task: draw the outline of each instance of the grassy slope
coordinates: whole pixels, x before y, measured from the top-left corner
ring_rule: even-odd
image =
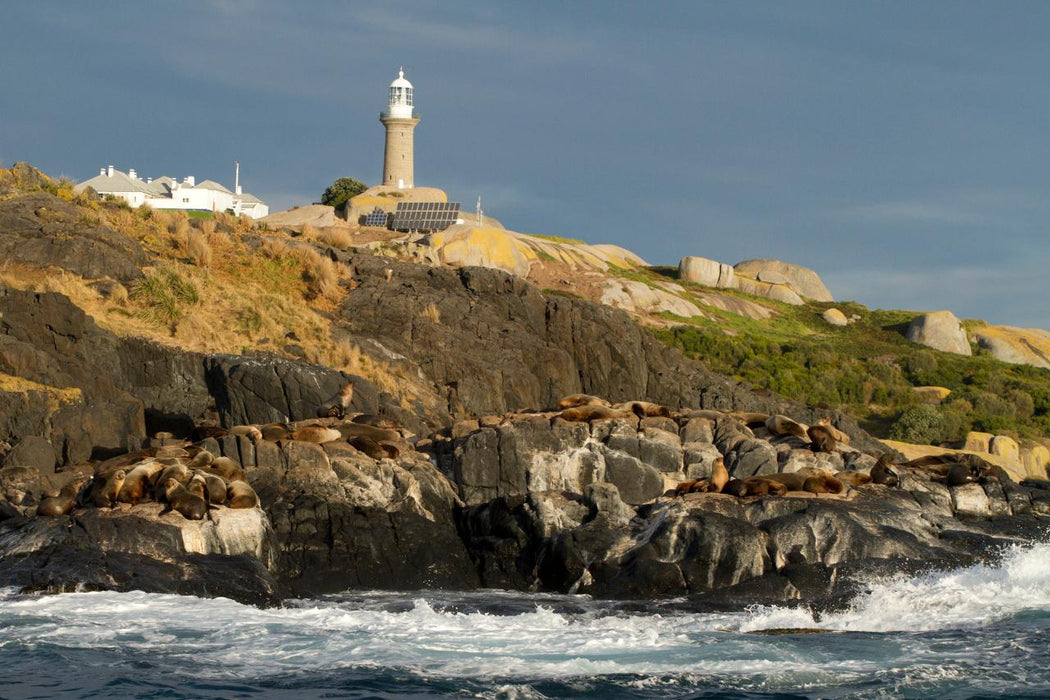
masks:
[[[896,436],[920,442],[961,440],[970,429],[1034,438],[1050,437],[1050,370],[1006,364],[977,349],[971,358],[933,350],[905,340],[903,331],[919,311],[873,310],[852,302],[811,303],[797,307],[761,299],[762,304],[776,308],[777,316],[767,320],[755,320],[703,306],[713,319],[682,319],[665,314],[667,327],[653,331],[659,339],[706,363],[713,370],[807,403],[843,409],[861,421],[871,433],[884,437]],[[912,388],[926,385],[943,386],[953,391],[946,401],[934,407],[923,404]],[[666,268],[617,272],[628,278],[657,285],[675,273]],[[859,319],[844,328],[825,323],[820,315],[831,306]],[[689,291],[705,288],[675,280]]]

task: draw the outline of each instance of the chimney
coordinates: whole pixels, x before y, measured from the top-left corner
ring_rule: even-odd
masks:
[[[151,177],[147,177],[146,183],[149,184],[151,184],[153,180],[153,178]]]
[[[185,184],[191,187],[195,186],[195,177],[191,175],[190,176],[186,176],[184,179],[184,184]]]
[[[129,178],[133,180],[137,179],[137,175],[135,170],[136,169],[133,168],[129,169],[128,174]]]
[[[100,176],[106,176],[107,172],[107,171],[105,167],[101,167],[103,168],[100,168]]]
[[[107,176],[111,178],[114,174],[114,167],[113,165],[109,165],[107,169]]]
[[[235,195],[242,195],[242,189],[239,183],[239,162],[235,162]]]

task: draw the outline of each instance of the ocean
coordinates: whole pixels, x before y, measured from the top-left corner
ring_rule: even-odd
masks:
[[[1008,549],[1000,564],[871,581],[846,609],[822,613],[792,606],[756,606],[732,612],[699,612],[685,600],[633,603],[594,600],[587,597],[494,591],[452,592],[356,592],[288,602],[280,608],[258,609],[228,600],[141,593],[84,592],[55,595],[21,595],[11,590],[0,592],[0,696],[7,698],[95,697],[208,698],[455,696],[485,698],[603,697],[697,697],[946,698],[1050,696],[1050,545]]]

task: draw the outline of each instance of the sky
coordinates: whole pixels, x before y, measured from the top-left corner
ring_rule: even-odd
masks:
[[[479,195],[486,211],[512,230],[624,245],[655,265],[675,265],[688,254],[734,264],[749,258],[776,258],[816,269],[836,299],[858,301],[872,308],[949,309],[961,317],[1050,330],[1050,307],[1045,294],[1050,213],[1050,79],[1050,3],[942,1],[596,2],[281,2],[274,0],[39,2],[5,1],[0,47],[0,165],[26,160],[47,173],[83,181],[108,164],[143,175],[208,178],[232,186],[235,160],[241,162],[241,185],[277,210],[316,201],[335,177],[351,176],[373,185],[381,180],[384,131],[377,118],[400,65],[416,90],[415,184],[440,187],[471,212]]]

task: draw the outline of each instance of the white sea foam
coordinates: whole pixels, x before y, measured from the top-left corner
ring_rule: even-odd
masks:
[[[896,577],[870,583],[867,591],[856,598],[848,610],[815,618],[808,610],[774,607],[756,608],[736,630],[747,631],[775,628],[819,628],[828,630],[882,632],[916,632],[979,626],[1031,609],[1050,610],[1050,544],[1040,544],[1030,547],[1013,546],[996,566],[976,565],[966,568],[911,577]]]
[[[932,661],[891,636],[877,655],[837,654],[834,640],[807,639],[739,633],[764,629],[802,627],[852,631],[918,631],[978,626],[1029,609],[1050,609],[1050,544],[1010,552],[999,567],[983,566],[875,583],[846,611],[816,619],[806,609],[771,607],[726,614],[668,613],[626,613],[582,597],[501,594],[430,594],[411,599],[401,594],[354,595],[296,602],[284,608],[260,610],[227,600],[138,593],[76,593],[51,596],[0,595],[0,654],[6,645],[43,645],[149,655],[154,662],[200,677],[253,678],[290,673],[358,668],[398,668],[430,677],[527,679],[634,674],[646,677],[762,677],[764,687],[804,687],[880,673],[890,660],[907,668]],[[479,605],[453,604],[457,595],[482,601]],[[512,614],[481,613],[486,605]]]

